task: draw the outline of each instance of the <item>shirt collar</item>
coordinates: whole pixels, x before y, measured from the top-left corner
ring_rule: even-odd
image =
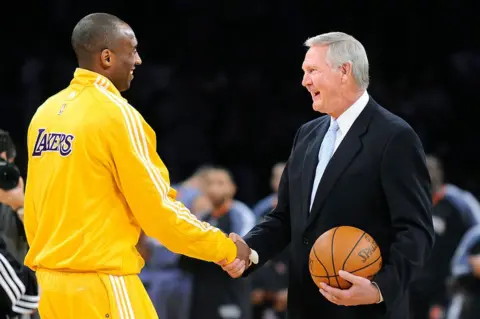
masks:
[[[363,94],[343,113],[336,119],[340,130],[342,134],[346,134],[355,121],[366,106],[369,100],[369,95],[365,89]]]
[[[111,81],[104,76],[92,71],[81,68],[76,68],[72,82],[71,80],[71,85],[92,86],[98,86],[108,90],[116,95],[121,96],[120,92],[118,90]]]

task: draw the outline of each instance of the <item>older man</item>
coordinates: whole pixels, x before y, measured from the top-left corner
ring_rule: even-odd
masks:
[[[413,274],[422,267],[431,251],[434,239],[430,180],[421,143],[416,133],[407,123],[382,107],[367,94],[369,82],[369,65],[364,46],[352,36],[339,32],[332,32],[311,38],[306,41],[307,51],[302,67],[304,74],[302,84],[311,95],[313,109],[325,115],[305,124],[297,131],[290,156],[281,179],[277,207],[266,216],[266,220],[255,227],[245,237],[245,242],[259,253],[260,263],[249,267],[239,260],[223,268],[233,277],[247,274],[265,263],[291,244],[289,276],[288,317],[299,319],[316,317],[349,319],[366,318],[372,319],[389,318],[408,319],[408,289]],[[384,265],[373,281],[340,271],[339,275],[353,284],[349,290],[340,290],[325,285],[319,290],[310,278],[308,256],[314,242],[323,233],[334,226],[351,225],[367,231],[378,243],[382,253]],[[239,236],[232,234],[232,239],[241,240]]]

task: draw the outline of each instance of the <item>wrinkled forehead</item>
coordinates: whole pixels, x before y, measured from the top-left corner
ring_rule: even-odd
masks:
[[[326,54],[328,47],[326,46],[311,46],[307,51],[305,55],[304,60],[302,64],[302,68],[303,70],[317,66],[321,66],[326,64]]]

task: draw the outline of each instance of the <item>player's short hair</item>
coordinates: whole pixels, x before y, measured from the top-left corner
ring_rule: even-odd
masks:
[[[329,32],[310,38],[305,41],[305,46],[309,47],[326,45],[328,47],[326,57],[332,68],[335,68],[350,62],[352,65],[352,74],[355,81],[361,89],[367,89],[369,85],[369,63],[365,48],[363,46],[359,41],[352,36],[341,32]]]
[[[8,132],[1,129],[0,130],[0,153],[6,152],[7,159],[11,159],[16,157],[16,149],[15,145]]]
[[[89,57],[94,53],[101,52],[102,50],[110,47],[117,37],[121,26],[126,24],[124,21],[113,15],[105,13],[94,13],[86,16],[77,23],[72,33],[71,42],[78,60]]]

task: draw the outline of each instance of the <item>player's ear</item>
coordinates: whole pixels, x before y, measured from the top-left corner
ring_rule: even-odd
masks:
[[[0,158],[5,159],[3,160],[7,161],[7,154],[4,150],[4,152],[0,152]]]
[[[101,58],[101,64],[106,68],[110,67],[112,64],[114,59],[112,51],[108,49],[104,49],[101,53],[100,60]]]

